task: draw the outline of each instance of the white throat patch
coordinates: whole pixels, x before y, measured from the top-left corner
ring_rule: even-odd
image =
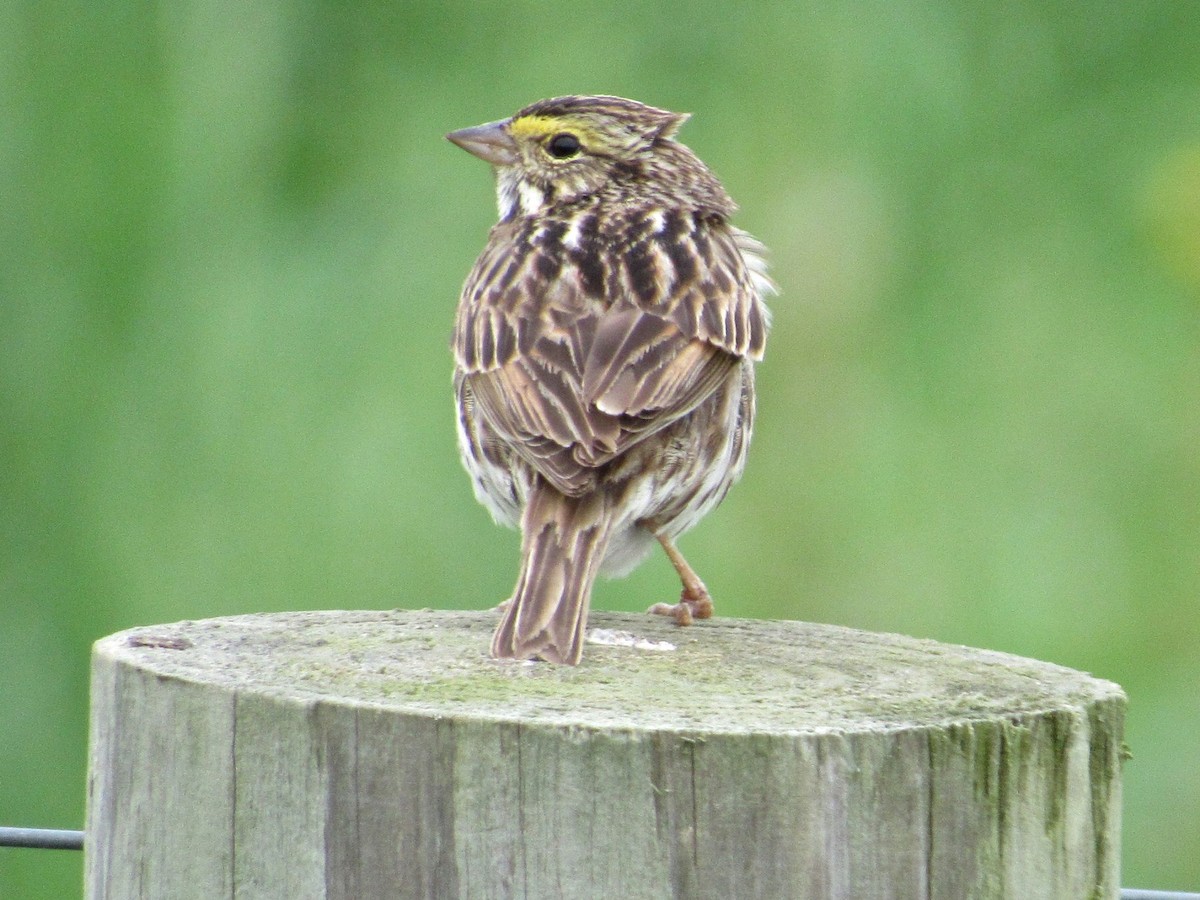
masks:
[[[521,177],[513,167],[499,170],[497,184],[497,201],[500,218],[506,220],[517,214],[524,215],[532,215],[542,210],[546,204],[546,196],[544,192]]]

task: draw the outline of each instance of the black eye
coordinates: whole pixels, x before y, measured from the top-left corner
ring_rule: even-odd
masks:
[[[556,159],[567,159],[579,154],[581,147],[580,140],[574,135],[566,132],[557,134],[550,138],[546,145],[547,152]]]

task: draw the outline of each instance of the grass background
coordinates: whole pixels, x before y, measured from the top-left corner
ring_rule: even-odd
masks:
[[[0,823],[29,826],[82,827],[89,643],[124,626],[254,611],[312,608],[485,607],[506,596],[515,578],[517,536],[497,529],[473,500],[454,447],[447,342],[457,291],[495,216],[487,167],[441,140],[445,131],[501,117],[539,97],[571,92],[613,92],[696,115],[682,133],[744,206],[737,221],[769,244],[782,293],[760,382],[760,418],[747,475],[727,503],[683,542],[728,615],[801,618],[990,647],[1071,665],[1120,682],[1130,694],[1123,884],[1200,890],[1200,18],[1188,2],[706,3],[635,7],[615,2],[262,2],[235,8],[203,0],[44,4],[0,4]],[[61,898],[79,894],[80,855],[0,849],[0,897]],[[599,586],[597,607],[636,610],[676,592],[670,565],[656,557],[628,579]]]

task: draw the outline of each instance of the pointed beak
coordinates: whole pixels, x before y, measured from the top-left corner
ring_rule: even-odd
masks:
[[[496,166],[514,165],[518,160],[518,148],[508,129],[510,118],[452,132],[445,136],[448,140],[470,153]]]

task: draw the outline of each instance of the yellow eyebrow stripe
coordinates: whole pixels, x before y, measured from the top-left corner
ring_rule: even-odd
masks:
[[[533,115],[527,115],[513,120],[509,126],[510,133],[515,137],[539,138],[564,131],[570,131],[580,137],[585,138],[590,135],[590,130],[580,121],[568,118]]]

